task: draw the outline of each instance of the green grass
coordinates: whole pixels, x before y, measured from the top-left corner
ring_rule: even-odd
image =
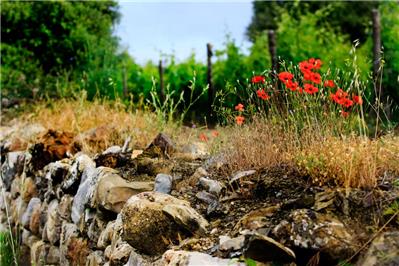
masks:
[[[0,266],[2,266],[17,265],[16,261],[17,261],[15,250],[16,245],[15,240],[12,236],[11,231],[6,231],[8,232],[0,232]]]

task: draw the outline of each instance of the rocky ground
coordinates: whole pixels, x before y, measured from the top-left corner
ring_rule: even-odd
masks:
[[[113,146],[93,157],[79,151],[86,141],[95,141],[96,128],[79,136],[59,131],[46,131],[39,125],[27,125],[22,128],[2,128],[1,141],[1,158],[2,194],[0,198],[1,231],[8,230],[8,219],[21,243],[19,260],[22,265],[250,265],[349,265],[399,265],[399,225],[398,210],[392,207],[399,199],[398,176],[387,175],[374,190],[348,189],[313,185],[294,168],[279,164],[270,169],[246,169],[232,174],[226,172],[223,155],[210,156],[203,143],[188,143],[178,148],[169,137],[161,133],[143,150],[130,150],[128,140],[123,147]],[[36,141],[29,146],[19,139],[24,134]]]

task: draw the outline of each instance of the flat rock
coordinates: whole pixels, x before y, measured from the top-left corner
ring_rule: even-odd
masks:
[[[110,168],[102,167],[98,167],[98,183],[96,191],[96,203],[103,208],[112,212],[119,213],[127,200],[132,196],[138,194],[142,192],[149,191],[153,190],[154,184],[153,182],[145,181],[135,181],[129,182],[118,175],[116,171]]]
[[[219,195],[221,192],[223,187],[221,183],[217,181],[210,179],[206,177],[201,177],[199,180],[199,184],[210,193],[217,195]]]
[[[244,256],[260,262],[288,263],[295,261],[296,258],[294,252],[290,249],[279,243],[273,239],[269,237],[259,234],[249,235],[244,248]]]
[[[154,255],[163,253],[171,243],[177,243],[179,239],[195,234],[205,234],[208,223],[203,217],[190,207],[189,203],[166,194],[155,192],[145,192],[140,194],[133,196],[128,200],[123,208],[121,213],[123,228],[123,240],[127,241],[131,246],[146,254]]]
[[[234,262],[230,259],[225,259],[214,257],[204,253],[193,251],[194,252],[186,251],[180,251],[168,250],[163,254],[162,258],[164,262],[164,265],[173,266],[196,266],[201,265],[224,266],[230,266],[228,265],[234,266],[238,265],[242,266],[247,265],[244,263]]]

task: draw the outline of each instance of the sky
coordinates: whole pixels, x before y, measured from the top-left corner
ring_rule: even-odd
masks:
[[[252,16],[252,4],[250,0],[231,0],[201,1],[197,0],[175,1],[163,0],[165,1],[144,0],[140,1],[119,1],[122,18],[115,29],[115,34],[120,37],[122,47],[127,48],[129,53],[139,65],[151,60],[158,63],[161,54],[175,54],[177,61],[185,60],[194,51],[198,60],[205,62],[206,58],[206,43],[211,43],[215,49],[222,49],[226,38],[226,34],[230,34],[237,44],[245,50],[250,46],[245,34],[246,28],[249,24]]]

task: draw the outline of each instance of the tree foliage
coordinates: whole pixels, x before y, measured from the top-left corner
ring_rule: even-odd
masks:
[[[2,86],[5,93],[23,95],[28,96],[31,91],[38,88],[43,93],[50,80],[64,75],[66,82],[71,79],[77,79],[83,71],[92,71],[93,66],[104,68],[107,55],[115,57],[118,41],[112,34],[112,26],[118,21],[119,15],[117,1],[82,2],[76,1],[43,1],[41,2],[2,2],[1,17],[2,55],[1,59],[2,69]],[[25,84],[26,90],[22,91],[17,88]],[[47,91],[55,90],[48,88]]]
[[[327,25],[342,33],[350,36],[351,41],[359,39],[362,44],[367,38],[369,30],[371,15],[371,10],[377,6],[378,2],[362,1],[339,1],[335,2],[325,1],[296,1],[274,0],[272,1],[253,1],[253,16],[250,24],[247,29],[247,36],[253,41],[261,33],[265,30],[272,29],[277,29],[282,19],[282,14],[288,13],[295,19],[299,19],[300,16],[306,13],[310,15],[314,14],[318,10],[325,10],[323,21],[319,22],[318,26],[323,27]]]

